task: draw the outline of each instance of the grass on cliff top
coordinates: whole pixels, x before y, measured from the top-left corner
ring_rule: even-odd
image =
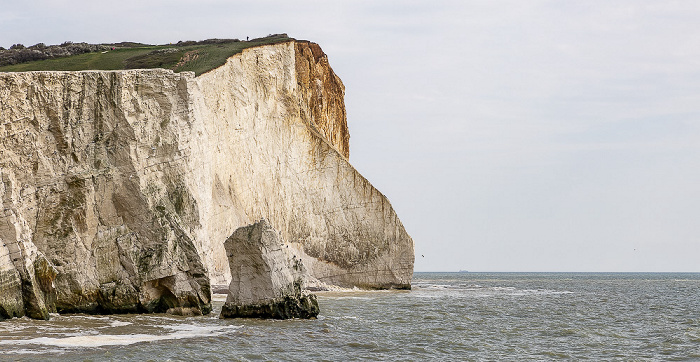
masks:
[[[245,41],[231,40],[214,42],[208,41],[161,45],[150,45],[134,43],[126,43],[112,44],[116,49],[103,52],[88,53],[60,58],[43,60],[5,66],[0,67],[0,72],[52,71],[109,70],[138,69],[147,69],[158,68],[171,69],[176,72],[187,71],[193,71],[198,76],[223,65],[229,57],[240,52],[244,49],[257,46],[285,42],[293,39],[283,34]]]

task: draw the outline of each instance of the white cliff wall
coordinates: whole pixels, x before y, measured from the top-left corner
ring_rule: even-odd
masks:
[[[188,140],[179,138],[190,123],[187,83],[194,76],[190,73],[178,74],[162,70],[136,71],[111,72],[52,72],[0,73],[0,206],[3,211],[0,220],[0,239],[21,278],[25,304],[33,298],[38,300],[38,308],[45,317],[47,311],[105,313],[114,312],[163,311],[171,307],[193,307],[207,312],[210,294],[206,270],[198,255],[192,230],[200,226],[196,206],[185,186],[190,175],[183,162]],[[44,256],[56,270],[55,281],[50,273],[35,282],[35,263]],[[4,271],[5,278],[12,281],[12,272]],[[5,262],[0,270],[13,268]],[[46,285],[36,292],[36,285]]]
[[[0,73],[0,270],[0,317],[17,315],[20,308],[38,310],[36,317],[44,317],[49,310],[105,313],[116,312],[161,311],[176,307],[196,308],[206,313],[209,307],[209,281],[222,285],[231,279],[223,243],[237,228],[264,217],[302,254],[311,279],[336,285],[384,288],[409,286],[413,267],[413,244],[385,197],[349,165],[342,85],[327,64],[327,59],[313,43],[291,42],[248,49],[229,59],[225,65],[196,78],[191,74],[159,70]]]
[[[200,207],[209,239],[216,240],[226,239],[237,228],[265,217],[289,242],[296,244],[306,257],[304,261],[312,276],[326,283],[346,286],[385,287],[408,287],[413,267],[413,242],[404,229],[387,199],[351,166],[348,161],[319,131],[320,126],[308,116],[314,113],[302,92],[297,71],[297,44],[290,42],[276,45],[248,49],[231,59],[223,66],[195,79],[201,96],[195,97],[194,118],[205,120],[212,151],[195,164],[200,165],[199,175],[210,175],[201,184],[211,185],[211,201],[204,203],[212,208]],[[217,267],[227,265],[222,253],[218,253]],[[317,96],[337,97],[342,95],[317,92]]]

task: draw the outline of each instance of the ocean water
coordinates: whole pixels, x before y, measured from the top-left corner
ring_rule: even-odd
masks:
[[[321,313],[317,320],[218,320],[224,296],[216,295],[214,313],[201,317],[178,317],[166,315],[116,315],[112,316],[56,315],[49,321],[36,321],[23,318],[0,322],[0,360],[34,361],[39,360],[174,360],[252,361],[265,360],[299,361],[390,360],[420,361],[425,360],[514,360],[618,360],[623,361],[700,360],[700,273],[683,273],[415,273],[412,291],[347,291],[318,293]]]

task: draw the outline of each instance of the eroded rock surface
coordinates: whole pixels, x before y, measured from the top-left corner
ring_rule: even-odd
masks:
[[[45,311],[99,313],[163,312],[176,307],[195,308],[206,314],[210,309],[209,279],[192,230],[200,225],[196,202],[188,191],[186,180],[190,175],[178,151],[179,135],[174,125],[187,124],[189,118],[187,84],[193,75],[154,70],[149,71],[101,72],[52,72],[0,73],[0,197],[3,214],[0,218],[0,271],[0,296],[14,295],[16,275],[21,281],[24,308],[31,317],[38,317]]]
[[[34,318],[46,318],[49,312],[121,313],[136,312],[208,313],[210,308],[210,284],[228,284],[232,276],[223,243],[239,228],[264,217],[304,262],[307,281],[351,287],[409,288],[413,267],[413,244],[387,199],[349,164],[348,134],[343,101],[344,88],[319,47],[311,42],[292,42],[246,49],[221,67],[195,78],[192,73],[154,70],[0,73],[0,318],[28,315]]]
[[[343,88],[330,70],[315,70],[309,77],[297,62],[302,61],[316,69],[322,69],[327,62],[326,56],[293,42],[249,49],[232,58],[225,65],[195,79],[200,96],[194,99],[195,120],[206,120],[203,138],[197,145],[217,145],[192,154],[200,184],[196,190],[208,201],[199,204],[200,211],[208,221],[203,228],[209,240],[226,240],[237,228],[264,218],[298,251],[311,278],[321,283],[346,287],[389,288],[409,288],[413,269],[413,243],[387,199],[354,169],[343,154],[342,137],[332,134],[345,134],[347,127],[342,104]],[[225,252],[216,252],[213,263],[224,280],[230,279]],[[319,100],[315,103],[328,111],[317,112],[312,109],[308,94]],[[318,87],[313,91],[306,89],[307,79]]]
[[[231,270],[231,281],[226,302],[221,313],[221,318],[234,318],[239,317],[284,319],[293,318],[310,318],[318,316],[319,310],[315,295],[304,292],[304,277],[305,273],[303,262],[293,253],[294,249],[289,247],[265,219],[238,229],[224,243]]]

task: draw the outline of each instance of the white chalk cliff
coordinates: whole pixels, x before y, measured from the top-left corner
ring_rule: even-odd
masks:
[[[143,312],[190,309],[207,314],[210,309],[210,284],[228,284],[231,276],[224,243],[237,228],[265,218],[304,262],[307,283],[374,288],[410,288],[414,257],[413,244],[387,199],[350,165],[343,85],[317,44],[291,40],[285,43],[249,48],[229,59],[225,65],[195,78],[193,73],[153,70],[0,73],[0,318],[26,315],[45,319],[51,311],[100,313]]]

